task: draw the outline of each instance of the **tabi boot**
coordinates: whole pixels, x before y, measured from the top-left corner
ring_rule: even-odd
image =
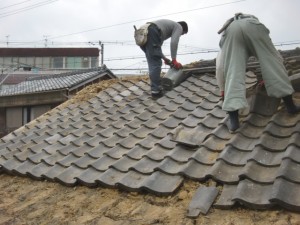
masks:
[[[292,95],[287,95],[289,96],[286,96],[282,98],[288,113],[292,114],[296,114],[296,113],[300,112],[300,106],[296,106],[294,103],[293,98],[292,100]]]
[[[238,110],[234,111],[230,111],[228,112],[229,116],[229,120],[227,124],[229,131],[232,132],[236,131],[239,127],[239,119]]]

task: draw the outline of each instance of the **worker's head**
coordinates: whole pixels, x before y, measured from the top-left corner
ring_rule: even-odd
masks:
[[[186,22],[182,21],[179,21],[181,22],[177,22],[182,26],[183,30],[183,31],[182,35],[188,33],[188,26]]]

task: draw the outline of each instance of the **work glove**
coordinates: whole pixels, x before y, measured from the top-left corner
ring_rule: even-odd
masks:
[[[264,80],[262,80],[258,82],[258,86],[262,88],[263,86],[264,88],[265,82],[264,84]]]
[[[165,65],[171,66],[172,65],[172,61],[170,59],[166,58],[162,59],[164,60]]]
[[[221,91],[221,100],[224,101],[224,91]]]
[[[173,67],[176,69],[182,69],[183,68],[181,64],[179,62],[178,63],[176,59],[173,59],[172,62]]]

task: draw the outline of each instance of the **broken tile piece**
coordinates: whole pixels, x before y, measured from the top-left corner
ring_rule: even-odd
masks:
[[[187,217],[192,218],[196,218],[198,217],[200,213],[203,213],[205,216],[209,210],[211,206],[215,200],[218,194],[218,189],[215,187],[199,187],[193,197],[189,205],[188,210]]]

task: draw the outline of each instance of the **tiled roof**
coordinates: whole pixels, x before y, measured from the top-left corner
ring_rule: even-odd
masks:
[[[40,77],[28,78],[27,81],[22,82],[7,89],[0,90],[0,97],[3,96],[21,95],[30,93],[34,93],[50,91],[57,90],[65,89],[69,89],[83,82],[96,79],[102,77],[107,76],[111,78],[115,78],[115,76],[108,70],[104,67],[104,68],[91,69],[83,71],[72,72],[61,74],[44,76]]]
[[[2,138],[0,144],[0,172],[29,177],[34,179],[55,181],[68,186],[79,184],[90,186],[100,186],[124,189],[130,191],[146,191],[159,195],[168,195],[174,193],[187,178],[202,182],[213,179],[223,188],[215,206],[227,208],[237,204],[242,204],[255,209],[269,208],[275,205],[300,212],[300,131],[300,114],[293,116],[288,115],[283,108],[269,114],[273,107],[271,103],[259,106],[266,108],[268,113],[256,109],[257,104],[252,104],[252,111],[245,111],[242,117],[241,127],[236,134],[229,133],[226,125],[227,115],[221,108],[219,92],[214,76],[207,74],[193,75],[158,100],[152,100],[150,96],[150,85],[146,82],[120,81],[107,89],[102,91],[95,97],[87,101],[74,103],[58,107],[46,114]],[[196,131],[200,143],[194,148],[175,142],[174,136],[179,130]],[[247,79],[248,88],[256,83],[256,77],[250,75]]]

